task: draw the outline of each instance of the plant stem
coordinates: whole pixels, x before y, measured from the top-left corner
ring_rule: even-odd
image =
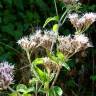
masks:
[[[13,90],[9,85],[8,88],[11,92],[15,92],[17,91]]]
[[[54,0],[55,7],[56,13],[57,17],[58,16],[58,12],[57,7],[56,0]]]
[[[38,89],[38,82],[36,82],[36,89],[35,96],[38,96],[38,91],[37,93]]]
[[[48,96],[47,92],[46,95],[47,96]]]
[[[70,12],[72,10],[68,9],[67,8],[66,12],[65,16],[66,15],[63,20],[61,24],[61,26],[62,26],[67,18],[67,16]]]
[[[62,20],[67,13],[68,9],[69,10],[68,7],[61,17],[59,21],[61,23]]]
[[[53,84],[55,84],[60,72],[62,66],[61,65],[58,69],[58,70],[54,79],[52,83],[51,87],[55,85]]]
[[[17,92],[9,86],[8,85],[8,88],[12,93]],[[21,96],[20,93],[17,93],[18,96]]]
[[[28,59],[30,65],[31,63],[31,61],[30,57],[29,50],[26,50],[26,52]]]

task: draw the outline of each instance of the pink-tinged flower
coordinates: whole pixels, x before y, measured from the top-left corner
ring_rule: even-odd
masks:
[[[86,20],[87,21],[91,23],[91,24],[96,21],[96,13],[87,13],[83,16]]]
[[[82,29],[84,26],[86,22],[85,18],[81,18],[77,20],[79,21],[76,22],[76,25],[77,29]]]
[[[20,39],[20,41],[19,39],[17,43],[23,48],[21,49],[28,50],[29,50],[35,47],[36,46],[36,42],[31,40],[27,37],[24,37]]]
[[[67,57],[82,50],[84,50],[89,47],[93,47],[92,46],[89,41],[88,37],[87,37],[83,34],[79,34],[81,35],[74,35],[72,38],[69,34],[69,36],[61,37],[58,38],[59,44],[58,48],[59,50],[60,51]]]
[[[5,89],[7,89],[9,85],[13,82],[13,70],[14,66],[9,64],[8,62],[3,62],[1,63],[0,64],[0,88]]]
[[[88,29],[90,25],[96,21],[96,13],[88,13],[84,14],[80,19],[78,15],[79,14],[69,14],[69,16],[68,19],[69,17],[71,24],[72,22],[73,28],[74,26],[77,32],[81,32],[81,33]]]
[[[55,32],[51,31],[44,30],[44,34],[41,34],[42,31],[40,30],[36,30],[36,33],[31,35],[27,37],[24,37],[19,40],[18,41],[17,43],[23,48],[21,49],[27,50],[31,50],[36,48],[37,47],[41,46],[49,50],[51,50],[51,46],[55,41],[56,43],[56,39],[57,35]]]
[[[82,43],[86,43],[85,44],[89,42],[88,36],[87,38],[84,34],[80,34],[82,35],[74,35],[74,39],[78,42]]]
[[[69,14],[68,18],[69,18],[70,21],[76,29],[77,26],[77,23],[79,18],[78,15],[79,14],[74,13],[73,14]]]
[[[73,14],[69,14],[68,18],[69,16],[69,19],[73,20],[71,19],[78,19],[78,14],[74,13]]]

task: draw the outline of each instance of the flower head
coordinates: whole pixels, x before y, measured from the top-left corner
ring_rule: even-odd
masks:
[[[83,32],[88,29],[90,25],[96,21],[96,13],[88,13],[84,14],[80,19],[78,15],[79,14],[69,14],[69,16],[68,19],[69,17],[71,24],[72,22],[73,27],[75,27],[76,31],[79,32]]]
[[[44,34],[45,35],[42,35],[41,39],[40,37],[41,45],[41,46],[48,50],[51,50],[52,44],[56,42],[56,34],[52,31],[46,31],[45,29]]]
[[[58,38],[59,44],[58,49],[67,57],[73,54],[82,50],[84,50],[89,47],[93,47],[92,46],[89,41],[88,37],[87,37],[83,34],[79,35],[74,35],[72,38],[69,34],[69,36],[61,37]]]
[[[86,20],[88,22],[92,24],[96,19],[96,13],[94,13],[90,12],[92,13],[87,13],[83,16]]]
[[[9,85],[13,82],[13,70],[14,66],[11,65],[7,62],[3,62],[1,63],[0,64],[0,88],[5,89],[7,89]]]
[[[70,21],[76,29],[77,25],[76,24],[79,18],[78,14],[74,13],[73,14],[69,14],[68,18],[69,18]]]
[[[39,42],[40,44],[41,31],[39,30],[37,31],[36,32],[36,33],[32,35],[31,34],[28,38],[28,36],[24,37],[17,41],[17,42],[21,47],[22,49],[26,50],[30,50],[36,47],[36,44],[37,46]]]
[[[32,35],[31,35],[28,37],[24,37],[17,41],[19,42],[17,42],[25,51],[26,49],[30,50],[34,48],[36,48],[36,46],[41,46],[49,50],[51,50],[51,47],[52,43],[56,41],[56,35],[58,35],[52,32],[54,31],[50,31],[44,30],[44,34],[41,34],[41,30],[36,30],[36,33]]]

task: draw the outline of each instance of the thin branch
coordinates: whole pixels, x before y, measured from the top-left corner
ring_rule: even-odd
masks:
[[[0,44],[1,44],[13,50],[17,53],[21,54],[19,51],[12,47],[2,42],[0,42]]]
[[[61,68],[61,65],[57,71],[56,75],[52,83],[51,87],[55,85],[53,84],[55,84],[60,72]]]
[[[55,7],[56,13],[57,17],[58,15],[58,11],[57,7],[56,0],[54,0]]]

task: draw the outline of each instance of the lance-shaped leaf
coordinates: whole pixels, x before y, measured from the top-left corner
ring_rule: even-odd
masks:
[[[70,70],[70,68],[67,63],[64,62],[62,65],[63,66],[68,70]]]
[[[44,28],[49,22],[53,21],[57,21],[58,23],[59,17],[57,16],[53,16],[55,17],[51,17],[47,18],[47,19],[44,24],[43,27]]]
[[[48,81],[49,78],[46,72],[44,72],[39,68],[36,66],[34,67],[36,74],[39,76],[37,78],[43,83],[47,81]]]

